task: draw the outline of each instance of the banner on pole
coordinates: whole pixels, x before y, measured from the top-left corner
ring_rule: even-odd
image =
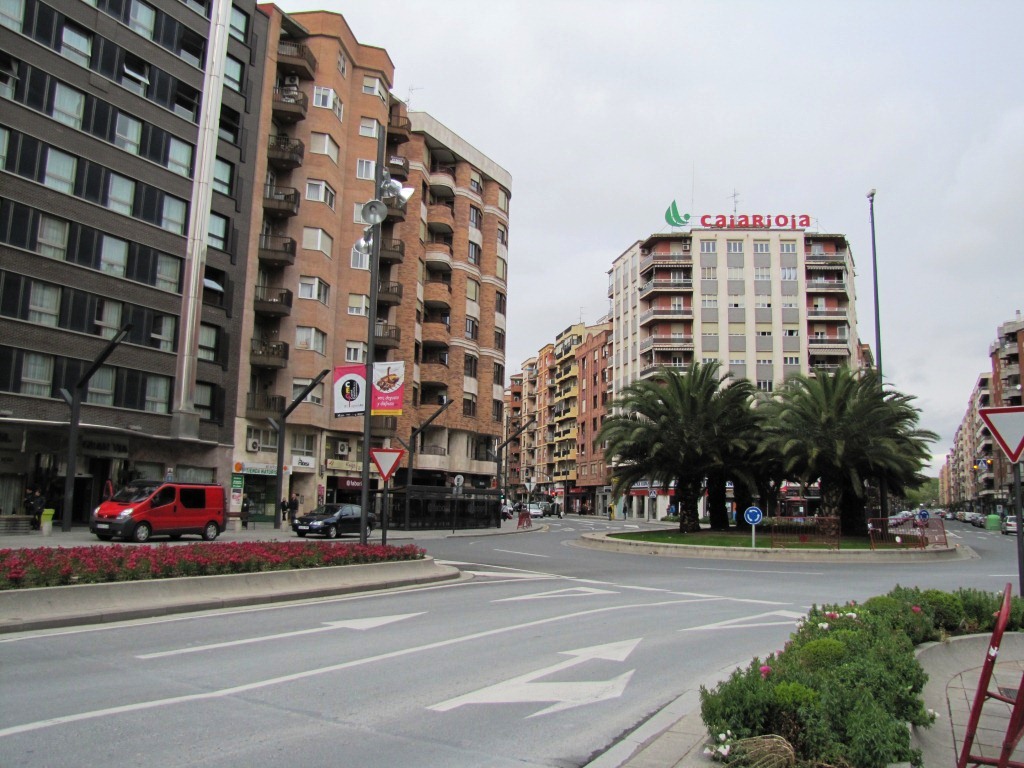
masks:
[[[397,416],[402,414],[402,406],[404,394],[405,374],[405,361],[376,362],[373,366],[373,379],[371,385],[371,406],[373,415]]]
[[[365,373],[366,369],[365,365],[335,366],[333,377],[333,389],[334,413],[335,417],[360,415],[364,414],[366,399],[365,394],[366,388]]]

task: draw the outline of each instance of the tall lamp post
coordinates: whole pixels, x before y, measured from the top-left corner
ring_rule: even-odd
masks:
[[[875,336],[875,363],[880,387],[883,387],[883,376],[879,302],[879,286],[877,262],[874,209],[874,202],[876,191],[873,187],[867,194],[869,202],[869,213],[871,237],[873,289]],[[883,478],[879,484],[879,493],[880,515],[884,518],[888,518],[888,504],[886,483]]]
[[[379,262],[382,232],[382,225],[388,214],[387,205],[382,201],[389,198],[399,198],[405,203],[416,190],[402,187],[399,182],[392,180],[385,167],[386,133],[383,127],[379,127],[375,179],[375,198],[361,206],[362,217],[369,225],[355,247],[360,252],[368,256],[370,288],[364,390],[363,436],[361,473],[360,518],[360,543],[366,545],[367,539],[369,493],[371,425],[372,409],[371,396],[374,358],[376,353],[375,336],[377,321],[377,305],[379,290]]]
[[[71,410],[69,421],[69,439],[67,455],[67,468],[64,486],[64,498],[62,510],[62,532],[71,531],[72,512],[77,461],[77,449],[81,402],[86,392],[90,379],[103,364],[118,345],[124,341],[133,326],[128,322],[115,335],[92,363],[76,384],[72,393],[62,387],[59,392]]]

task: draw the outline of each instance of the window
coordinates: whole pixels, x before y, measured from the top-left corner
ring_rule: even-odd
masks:
[[[466,353],[464,360],[464,376],[469,378],[476,379],[478,375],[478,357]]]
[[[754,254],[766,254],[770,252],[769,247],[770,245],[768,241],[754,241]]]
[[[32,323],[54,327],[58,326],[58,316],[60,300],[60,288],[54,285],[33,281],[30,288],[28,321]]]
[[[796,356],[784,356],[783,359],[783,365],[796,366],[800,365],[800,358]]]
[[[61,55],[84,67],[88,67],[91,61],[92,47],[92,35],[66,21],[62,31]]]
[[[178,45],[178,55],[185,61],[195,67],[200,69],[204,68],[205,46],[205,42],[203,38],[190,30],[182,33]]]
[[[478,230],[482,228],[482,211],[478,208],[474,206],[470,206],[470,211],[469,222],[470,226]]]
[[[472,279],[467,279],[466,288],[466,296],[469,301],[479,302],[480,283]]]
[[[0,127],[0,169],[4,169],[6,166],[6,162],[8,150],[9,138],[9,132],[6,128]]]
[[[179,286],[181,262],[178,258],[165,254],[158,254],[157,259],[156,286],[158,288],[175,292],[179,291]]]
[[[19,62],[8,56],[4,55],[0,51],[0,97],[13,99],[15,86],[17,82],[17,77]]]
[[[728,303],[728,307],[732,309],[741,309],[745,308],[745,300],[741,297],[733,297],[733,299]]]
[[[380,125],[377,120],[368,117],[364,117],[360,119],[359,135],[366,137],[376,138],[380,129]]]
[[[312,133],[311,140],[311,152],[318,154],[323,154],[327,155],[336,163],[338,162],[339,150],[339,146],[329,134],[321,133]]]
[[[156,19],[156,11],[149,5],[139,0],[132,0],[130,12],[129,27],[140,34],[149,39],[153,39]]]
[[[229,34],[233,37],[241,42],[246,43],[248,34],[249,20],[248,15],[235,6],[232,6],[229,25]]]
[[[465,338],[475,340],[478,338],[479,330],[479,324],[477,318],[467,317],[465,324]]]
[[[347,59],[344,54],[339,52],[337,60],[337,68],[339,72],[343,77],[347,76]]]
[[[21,394],[46,397],[51,395],[53,372],[53,358],[49,355],[30,352],[26,352],[22,360]]]
[[[208,246],[224,251],[228,251],[229,220],[224,216],[211,212],[210,215],[208,229]]]
[[[241,93],[244,67],[242,62],[229,55],[226,58],[224,74],[224,85],[237,92]]]
[[[494,333],[494,345],[496,349],[501,350],[505,350],[505,332],[497,328]]]
[[[132,215],[134,202],[135,186],[135,181],[114,173],[110,173],[108,178],[107,207],[111,210],[128,216]]]
[[[345,358],[347,362],[365,363],[367,350],[364,342],[347,342]]]
[[[313,350],[322,354],[325,352],[326,344],[326,334],[322,331],[316,328],[303,326],[296,327],[296,346],[300,349]]]
[[[306,199],[323,202],[333,209],[335,205],[336,194],[332,187],[326,181],[313,179],[315,180],[307,180],[306,191]]]
[[[47,149],[46,166],[43,181],[44,185],[57,191],[72,194],[74,190],[74,185],[77,167],[77,158],[51,147]]]
[[[733,280],[743,280],[744,276],[744,271],[743,267],[728,267],[728,279]]]
[[[176,323],[175,318],[167,315],[156,315],[153,320],[151,334],[152,346],[160,350],[169,352],[174,350],[174,339],[176,331]]]
[[[185,228],[185,222],[187,214],[187,207],[184,201],[169,195],[165,195],[163,202],[160,226],[166,230],[170,231],[176,234],[184,234]]]
[[[727,253],[734,254],[743,254],[743,240],[728,240],[727,243]]]
[[[329,297],[330,289],[329,285],[317,277],[305,276],[300,276],[299,281],[299,289],[298,294],[299,298],[317,300],[326,305],[329,305]]]
[[[102,243],[99,248],[99,271],[114,275],[118,278],[125,276],[125,268],[128,264],[128,245],[125,241],[113,238],[108,234],[104,234]]]
[[[507,260],[498,255],[497,259],[496,270],[496,275],[498,278],[503,280],[507,279]]]
[[[108,299],[99,299],[96,305],[95,324],[95,333],[106,339],[111,339],[116,336],[121,326],[123,306],[121,302]]]
[[[716,253],[717,244],[715,240],[700,240],[700,253]]]
[[[314,86],[313,105],[320,108],[333,108],[335,93],[332,88],[321,86]]]
[[[8,28],[20,33],[22,30],[22,21],[24,14],[24,0],[0,0],[0,25]]]
[[[146,62],[128,54],[125,59],[123,66],[123,75],[120,81],[121,85],[127,89],[141,96],[146,96],[150,83],[148,76],[149,66]]]
[[[783,281],[797,281],[797,271],[796,267],[783,267],[780,269],[781,279]]]
[[[755,267],[755,280],[763,281],[771,279],[771,268],[766,266],[767,267]]]
[[[755,308],[765,308],[770,309],[772,306],[769,296],[762,296],[760,295],[755,297]]]
[[[493,365],[493,383],[503,385],[505,378],[504,367],[501,363],[495,362]]]
[[[58,81],[55,85],[52,116],[57,121],[76,129],[81,129],[83,115],[85,104],[85,98],[84,94]]]
[[[238,112],[226,106],[222,106],[218,129],[218,134],[220,138],[232,144],[237,146],[239,142],[240,132],[240,116]],[[176,102],[175,111],[180,113],[178,104]],[[186,115],[190,119],[195,119],[190,115]]]
[[[499,209],[506,213],[509,211],[509,196],[507,191],[503,188],[499,188],[498,195],[498,205]]]
[[[88,388],[85,401],[92,404],[110,406],[114,405],[115,371],[112,367],[102,366],[93,374],[88,383]]]
[[[378,78],[370,76],[364,76],[363,85],[362,90],[364,94],[375,94],[384,101],[387,101],[387,93],[381,82]]]
[[[169,137],[168,148],[168,156],[166,164],[168,169],[177,174],[187,178],[191,178],[192,172],[193,150],[192,145],[172,136],[173,137]]]
[[[713,266],[706,266],[701,268],[701,279],[712,280],[717,279],[717,267]]]
[[[357,159],[357,169],[356,174],[357,178],[367,180],[375,180],[375,161],[364,159]]]
[[[463,416],[476,417],[476,395],[468,393],[464,393],[463,400]]]
[[[115,145],[125,150],[134,154],[138,154],[140,144],[142,128],[142,122],[124,113],[118,113],[116,120],[114,141]]]
[[[796,329],[785,329],[783,333],[784,337],[798,337],[800,332]]]
[[[234,168],[233,164],[220,158],[216,158],[215,162],[212,183],[213,190],[231,197],[233,186],[233,178]]]
[[[495,313],[506,314],[507,299],[505,294],[499,291],[495,295]]]
[[[483,191],[483,186],[480,175],[476,170],[471,171],[470,185],[470,190],[476,194],[481,195]]]
[[[758,330],[755,332],[755,336],[762,337],[772,337],[772,330]]]
[[[474,242],[470,242],[468,250],[468,259],[471,264],[478,265],[480,264],[482,250],[480,245]]]
[[[209,421],[213,419],[214,386],[210,384],[201,382],[197,382],[194,389],[193,402],[194,410],[198,414],[200,419]]]
[[[314,435],[308,435],[294,434],[293,439],[293,449],[297,441],[302,443],[301,455],[314,456],[315,446]],[[318,405],[323,405],[324,385],[321,381],[307,393],[302,402]],[[295,378],[293,381],[292,400],[302,394],[303,390],[311,384],[312,378]]]
[[[503,224],[499,224],[497,228],[497,240],[499,244],[506,246],[508,245],[508,234],[507,229]]]
[[[369,310],[369,297],[361,294],[349,294],[348,301],[348,314],[358,316],[368,316]]]
[[[145,404],[144,408],[147,412],[164,413],[169,413],[170,388],[171,380],[167,377],[150,374],[146,379],[146,387]]]
[[[492,421],[500,423],[503,421],[503,400],[494,399],[492,402]]]
[[[773,392],[773,382],[770,380],[762,380],[758,379],[756,384],[759,391],[768,392]]]
[[[312,227],[304,227],[302,247],[309,250],[319,250],[329,257],[332,255],[333,239],[327,232],[321,229]]]
[[[365,270],[369,269],[369,255],[361,252],[354,247],[352,248],[350,266],[354,269],[361,269]]]
[[[201,324],[198,339],[198,358],[201,360],[216,362],[218,357],[217,350],[218,329],[214,326],[206,324]]]
[[[780,253],[787,254],[796,254],[796,245],[794,241],[784,241],[780,243]]]
[[[37,232],[37,252],[42,255],[64,261],[66,255],[68,239],[68,222],[44,214],[40,214]]]

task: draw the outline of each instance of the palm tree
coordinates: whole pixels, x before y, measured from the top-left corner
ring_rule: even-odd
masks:
[[[674,482],[678,500],[681,532],[699,532],[698,507],[708,472],[721,472],[731,458],[746,448],[749,432],[743,427],[750,417],[751,385],[745,379],[730,383],[731,373],[720,377],[718,362],[704,364],[694,362],[684,372],[662,367],[653,377],[630,384],[612,404],[613,415],[606,420],[597,438],[607,442],[606,461],[612,466],[613,492],[618,494],[645,478],[668,487]]]
[[[840,517],[843,534],[862,534],[867,528],[863,514],[867,479],[884,482],[896,492],[919,485],[925,479],[919,473],[930,455],[926,444],[939,439],[935,433],[917,428],[919,410],[910,404],[915,398],[883,387],[875,372],[854,372],[845,367],[832,374],[816,369],[811,376],[796,376],[788,380],[777,399],[765,404],[766,434],[763,450],[780,455],[787,476],[809,483],[820,482],[823,513]]]

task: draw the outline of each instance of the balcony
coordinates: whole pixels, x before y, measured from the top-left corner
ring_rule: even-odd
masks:
[[[318,60],[307,45],[286,41],[280,41],[278,45],[277,58],[278,72],[288,75],[296,75],[305,80],[313,80],[317,69]]]
[[[388,156],[387,164],[387,168],[393,178],[403,181],[407,179],[409,172],[410,165],[408,159],[398,155],[392,154]]]
[[[258,258],[265,267],[274,268],[283,268],[295,264],[297,242],[292,238],[284,236],[263,234],[259,236]]]
[[[400,345],[401,339],[401,330],[399,327],[383,323],[378,323],[375,327],[374,338],[376,347],[386,349],[395,349]]]
[[[309,102],[308,96],[295,87],[274,87],[272,97],[272,115],[274,119],[282,123],[294,123],[305,119],[307,115]]]
[[[407,202],[400,197],[384,198],[387,209],[387,216],[386,221],[393,222],[404,222],[406,218],[407,208]]]
[[[290,290],[257,285],[255,289],[253,309],[257,313],[267,317],[282,318],[290,315],[294,296]]]
[[[451,285],[449,281],[427,279],[424,284],[424,306],[433,309],[438,309],[444,311],[450,310],[451,296]]]
[[[845,294],[847,290],[846,282],[839,280],[831,280],[811,279],[806,282],[807,292],[840,292]]]
[[[831,308],[809,308],[807,312],[809,319],[820,320],[840,320],[844,321],[849,320],[846,307],[833,307]]]
[[[396,434],[398,425],[398,419],[394,416],[371,416],[370,421],[370,427],[371,435],[375,437],[391,437]]]
[[[269,341],[253,338],[251,342],[250,364],[255,367],[271,369],[282,369],[287,367],[289,355],[289,346],[286,342],[274,341]]]
[[[640,377],[645,378],[650,376],[663,368],[667,368],[677,370],[681,370],[686,368],[690,365],[689,361],[682,362],[656,361],[651,363],[645,363],[640,372]]]
[[[429,184],[432,193],[440,195],[444,197],[454,197],[456,185],[456,170],[454,166],[440,165],[436,165],[431,168],[429,176]]]
[[[454,229],[454,206],[445,204],[433,204],[428,206],[427,215],[427,219],[428,229],[432,232],[448,234],[452,233]]]
[[[394,144],[400,144],[409,141],[411,129],[411,122],[408,117],[403,116],[399,114],[389,114],[387,129],[387,138],[389,143]]]
[[[639,321],[640,327],[659,320],[673,321],[683,319],[693,319],[693,309],[689,307],[653,307],[640,314]]]
[[[818,265],[828,265],[834,267],[837,265],[844,265],[848,256],[847,250],[833,253],[815,252],[805,253],[805,261],[808,267],[814,267]]]
[[[688,350],[693,350],[694,346],[694,340],[693,336],[680,335],[654,335],[642,340],[639,347],[640,352],[651,350],[679,351]]]
[[[849,346],[849,340],[844,338],[827,338],[813,337],[808,339],[809,353],[813,356],[824,356],[833,357],[838,356],[845,357],[849,357],[850,353]]]
[[[692,266],[693,260],[692,253],[688,251],[681,253],[653,253],[642,256],[639,267],[639,272],[641,276],[648,272],[656,266],[661,266],[678,269],[683,266]]]
[[[451,337],[450,324],[447,319],[435,318],[428,316],[423,319],[422,326],[422,340],[423,344],[430,344],[448,346]]]
[[[404,262],[405,248],[405,244],[402,240],[396,239],[390,240],[382,240],[380,252],[380,263],[399,264]]]
[[[254,419],[279,418],[286,407],[284,396],[263,394],[250,392],[247,394],[246,409],[246,418]]]
[[[447,354],[433,354],[424,356],[420,364],[420,381],[421,387],[434,386],[442,387],[446,386],[450,376]]]
[[[300,199],[299,191],[292,187],[284,187],[272,185],[264,185],[263,198],[263,208],[265,215],[273,217],[291,217],[297,215],[299,209]]]
[[[379,284],[377,299],[379,303],[391,306],[400,304],[403,296],[403,284],[392,282],[382,283]]]
[[[671,293],[685,290],[690,291],[693,287],[693,283],[692,279],[654,279],[641,286],[639,293],[640,298],[642,298],[659,293]]]
[[[267,158],[269,164],[273,167],[280,170],[291,170],[302,165],[304,158],[304,144],[301,140],[291,138],[287,136],[273,136],[269,138]]]
[[[453,263],[452,256],[452,243],[440,240],[425,243],[425,250],[424,259],[428,269],[447,273],[451,272]]]

